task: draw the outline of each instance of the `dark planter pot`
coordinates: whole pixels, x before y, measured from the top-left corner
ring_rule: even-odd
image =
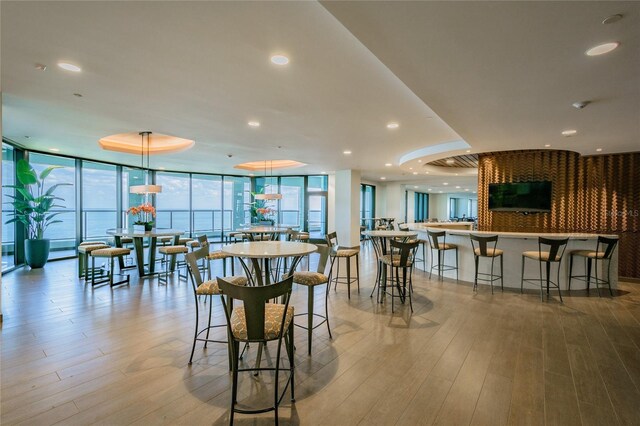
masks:
[[[153,222],[149,223],[145,223],[145,231],[152,231],[154,224]]]
[[[261,220],[258,223],[261,225],[273,226],[274,222],[273,220]]]
[[[25,242],[25,255],[26,263],[32,268],[42,268],[47,262],[49,256],[50,248],[50,240],[46,239],[26,239]]]

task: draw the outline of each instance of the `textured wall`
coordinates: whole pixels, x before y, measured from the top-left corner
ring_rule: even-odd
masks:
[[[575,152],[546,150],[528,150],[481,154],[479,158],[478,193],[479,230],[494,231],[537,232],[583,232],[616,234],[620,235],[619,276],[640,278],[640,262],[637,257],[640,252],[640,153],[605,155],[582,157]],[[548,180],[553,182],[552,212],[526,215],[510,212],[488,212],[488,183],[494,183]]]

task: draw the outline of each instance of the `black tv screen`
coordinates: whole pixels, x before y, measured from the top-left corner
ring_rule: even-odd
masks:
[[[489,184],[489,194],[488,207],[490,211],[540,212],[551,212],[552,184],[550,181],[537,181],[535,182],[497,183]]]

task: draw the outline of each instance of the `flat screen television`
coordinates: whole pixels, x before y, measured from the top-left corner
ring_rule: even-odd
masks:
[[[488,207],[490,211],[533,212],[551,212],[552,181],[536,181],[534,182],[497,183],[489,184],[489,194]]]

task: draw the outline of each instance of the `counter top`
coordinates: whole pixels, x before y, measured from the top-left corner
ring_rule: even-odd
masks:
[[[568,238],[571,240],[578,240],[597,239],[600,235],[609,238],[618,238],[618,235],[604,234],[576,233],[552,233],[518,232],[500,232],[478,231],[458,229],[452,230],[446,230],[449,235],[460,235],[462,236],[471,234],[478,235],[497,235],[504,238],[536,239],[540,236],[547,238],[558,238],[556,239]],[[426,231],[426,228],[430,227],[429,224],[408,224],[409,228],[418,231]],[[421,226],[414,226],[416,225],[423,225]]]

